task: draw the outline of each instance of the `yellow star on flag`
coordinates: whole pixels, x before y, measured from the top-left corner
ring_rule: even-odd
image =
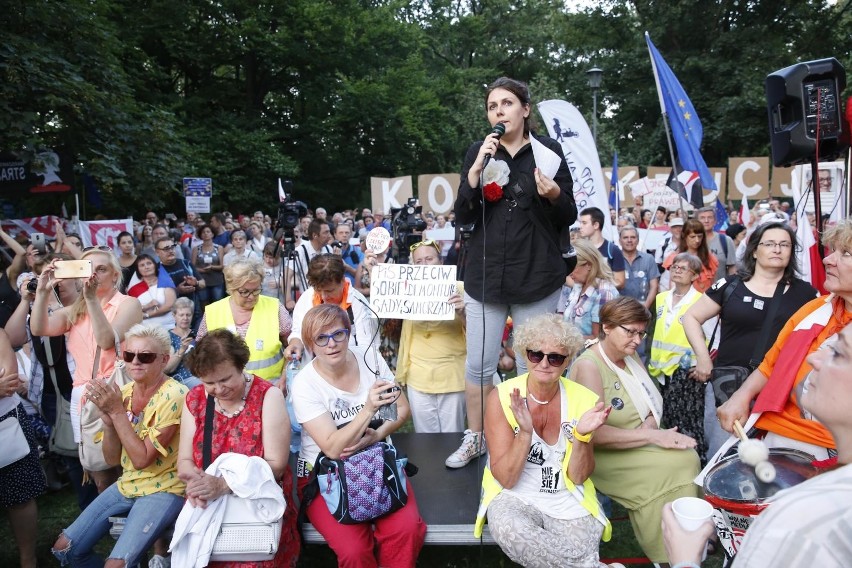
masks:
[[[683,115],[686,120],[690,120],[691,118],[691,113],[687,112]]]
[[[682,99],[681,98],[678,102],[678,105],[682,108],[684,108],[686,105],[685,101]]]

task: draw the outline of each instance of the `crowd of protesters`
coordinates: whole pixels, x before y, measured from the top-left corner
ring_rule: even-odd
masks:
[[[475,535],[488,519],[494,539],[511,559],[526,566],[600,567],[599,542],[612,536],[607,513],[613,500],[625,507],[641,550],[653,563],[697,567],[710,533],[707,526],[679,548],[668,502],[700,492],[692,480],[737,422],[758,411],[768,445],[803,451],[825,468],[848,462],[847,449],[834,440],[851,428],[824,385],[847,369],[849,334],[840,332],[852,321],[852,224],[844,222],[815,234],[826,245],[826,297],[797,276],[797,243],[788,204],[772,201],[756,206],[747,227],[727,218],[728,231],[719,233],[715,207],[690,212],[644,209],[640,198],[631,209],[608,210],[613,232],[606,234],[605,211],[591,206],[577,211],[566,161],[550,178],[535,166],[531,139],[563,157],[560,145],[533,132],[529,91],[523,83],[502,77],[488,88],[485,103],[490,126],[503,125],[467,149],[454,211],[422,213],[425,232],[408,245],[412,265],[459,264],[456,292],[435,300],[452,306],[447,322],[376,321],[369,307],[372,267],[397,260],[392,253],[367,249],[366,239],[377,227],[391,231],[393,220],[371,209],[307,212],[293,230],[292,251],[279,246],[268,214],[163,215],[150,211],[112,243],[85,247],[71,225],[57,221],[54,241],[0,233],[11,260],[0,274],[0,419],[10,452],[24,450],[0,468],[0,502],[9,512],[22,567],[36,566],[37,496],[70,480],[81,512],[59,534],[51,551],[62,564],[124,568],[146,561],[149,568],[207,565],[222,497],[260,488],[279,500],[283,519],[278,552],[271,561],[211,562],[209,566],[295,566],[300,554],[294,487],[302,497],[318,456],[346,459],[412,421],[415,432],[458,433],[462,443],[443,463],[456,470],[487,454]],[[306,505],[304,513],[335,553],[341,566],[414,566],[427,532],[411,487],[405,506],[371,523],[338,524],[321,499]],[[708,381],[718,363],[748,367],[749,377],[718,409]],[[127,518],[106,561],[95,550],[116,515]],[[84,279],[57,278],[61,261],[88,260],[93,273]],[[66,415],[79,451],[60,452],[55,435]],[[374,414],[393,398],[399,418],[375,423]],[[85,429],[92,406],[99,411],[103,423],[92,437]],[[578,222],[570,234],[576,255],[567,254],[558,233]],[[829,478],[838,486],[850,482],[847,466]],[[90,460],[91,445],[100,445],[103,465]],[[300,360],[303,368],[292,378],[286,364]],[[832,358],[814,352],[830,346]],[[817,557],[831,564],[824,546]],[[108,379],[126,374],[123,386]]]

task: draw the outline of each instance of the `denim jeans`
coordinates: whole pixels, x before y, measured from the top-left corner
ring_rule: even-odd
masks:
[[[105,561],[94,552],[95,545],[110,529],[109,517],[127,515],[126,524],[109,557],[125,560],[125,566],[131,567],[136,565],[140,557],[166,529],[174,523],[180,512],[184,503],[184,497],[168,493],[162,492],[142,497],[132,498],[125,497],[118,491],[117,483],[110,486],[91,503],[71,525],[63,531],[70,544],[65,550],[53,550],[53,554],[63,566],[70,564],[74,567],[93,568],[102,568]]]

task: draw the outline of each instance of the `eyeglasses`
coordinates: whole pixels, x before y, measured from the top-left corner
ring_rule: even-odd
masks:
[[[258,297],[262,291],[261,289],[251,290],[241,289],[236,290],[240,296],[244,298],[254,297]]]
[[[143,364],[150,364],[154,362],[160,354],[155,353],[145,352],[138,352],[124,351],[122,355],[124,362],[131,363],[138,357],[139,362]]]
[[[550,366],[558,367],[564,363],[568,356],[556,353],[544,353],[541,351],[535,351],[528,349],[526,351],[527,357],[531,363],[538,364],[546,357]]]
[[[672,265],[670,270],[674,273],[687,272],[694,272],[693,270],[686,266],[676,265]]]
[[[414,252],[418,248],[422,246],[433,246],[439,254],[441,251],[441,245],[436,241],[432,239],[428,239],[424,240],[415,243],[410,246],[410,252]]]
[[[176,247],[175,243],[171,245],[166,246],[156,249],[159,251],[173,251]]]
[[[763,241],[758,243],[758,245],[765,249],[772,249],[779,248],[783,250],[792,249],[792,243],[788,242]]]
[[[626,332],[631,339],[635,338],[644,339],[647,337],[648,333],[644,330],[632,330],[624,326],[619,324],[618,326]]]
[[[335,344],[339,344],[347,340],[350,333],[350,331],[346,329],[340,329],[328,334],[321,334],[316,337],[314,342],[316,346],[322,347],[327,346],[330,340],[333,340]]]
[[[112,252],[112,251],[111,247],[104,245],[93,245],[95,246],[91,246],[83,248],[83,252],[86,252],[94,250],[105,252]]]

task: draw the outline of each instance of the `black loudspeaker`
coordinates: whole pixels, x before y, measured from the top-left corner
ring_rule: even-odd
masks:
[[[834,57],[801,63],[770,73],[765,80],[772,159],[775,167],[786,167],[801,163],[811,163],[817,150],[817,137],[819,141],[819,159],[833,160],[845,150],[845,145],[840,140],[843,126],[840,94],[846,86],[845,70]]]

